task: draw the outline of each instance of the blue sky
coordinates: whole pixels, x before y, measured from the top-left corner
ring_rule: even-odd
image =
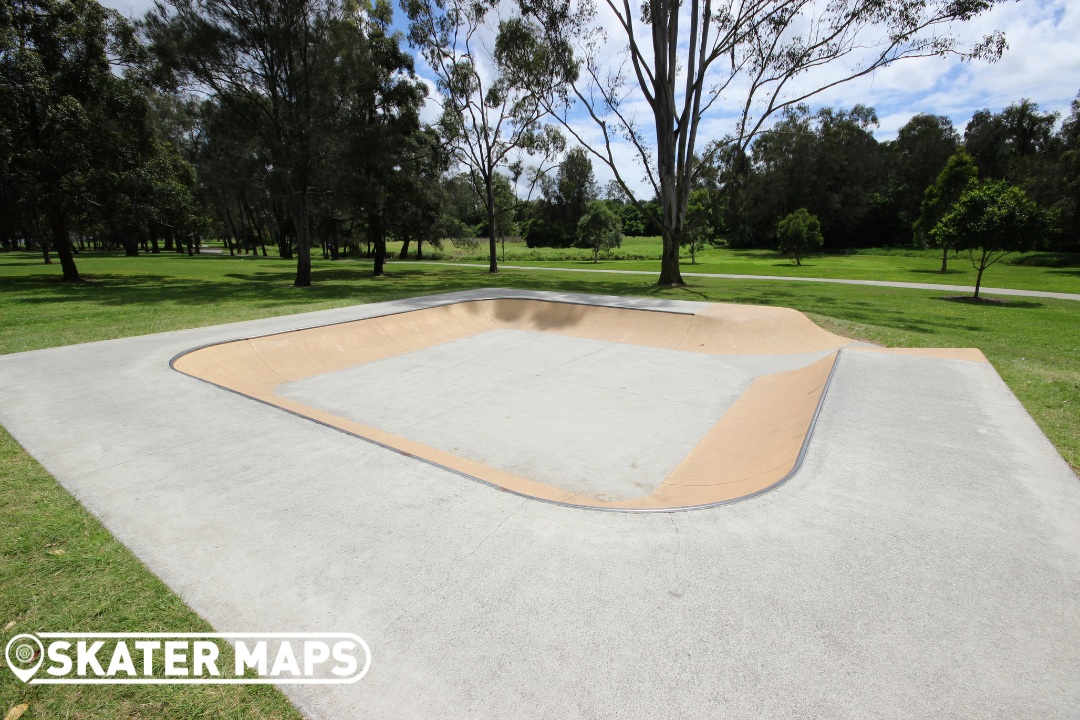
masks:
[[[1010,47],[997,64],[977,62],[963,63],[953,59],[929,58],[902,62],[860,80],[839,86],[813,101],[812,106],[850,107],[857,103],[875,107],[880,120],[877,136],[881,141],[893,138],[900,127],[914,114],[924,112],[948,116],[961,132],[974,112],[985,107],[997,111],[1023,98],[1033,100],[1044,110],[1067,114],[1080,86],[1080,3],[1075,0],[1020,0],[996,6],[991,12],[954,28],[959,36],[974,40],[996,29],[1004,31]],[[140,15],[150,8],[152,0],[102,0],[104,4],[130,15]],[[611,175],[597,165],[597,178],[603,184]],[[438,108],[430,100],[426,115],[433,118]],[[724,123],[717,118],[716,126],[719,133]],[[418,61],[417,68],[424,74],[423,63]]]

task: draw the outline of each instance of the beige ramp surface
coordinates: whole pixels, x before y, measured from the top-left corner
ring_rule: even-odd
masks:
[[[189,351],[173,360],[173,367],[181,372],[511,492],[550,502],[590,508],[629,511],[667,510],[708,506],[756,495],[779,485],[797,469],[839,352],[852,341],[824,330],[797,311],[784,308],[722,304],[708,305],[691,314],[528,299],[511,298],[468,301],[217,344]],[[276,392],[282,384],[387,359],[497,330],[518,330],[651,348],[724,356],[828,355],[792,370],[758,376],[658,485],[640,497],[616,500],[547,483],[353,419],[349,419]],[[977,350],[903,351],[969,360],[985,360]]]

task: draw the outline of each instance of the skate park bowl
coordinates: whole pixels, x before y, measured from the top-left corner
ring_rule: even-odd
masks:
[[[692,313],[543,300],[504,298],[465,301],[305,329],[229,341],[189,350],[172,359],[174,370],[509,492],[567,506],[616,511],[667,511],[708,507],[758,495],[781,485],[798,470],[840,352],[898,352],[986,362],[978,349],[888,350],[865,345],[824,330],[797,310],[765,306],[702,304]]]

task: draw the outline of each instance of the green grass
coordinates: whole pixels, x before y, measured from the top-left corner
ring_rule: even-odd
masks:
[[[490,286],[787,306],[802,310],[824,327],[848,336],[897,347],[980,347],[1073,468],[1080,464],[1080,302],[1030,298],[974,305],[941,298],[946,293],[860,286],[694,278],[686,289],[661,289],[647,276],[507,270],[495,277],[475,268],[392,262],[384,278],[371,278],[369,262],[314,260],[314,288],[292,288],[294,263],[276,259],[162,255],[131,258],[84,253],[78,266],[93,282],[71,285],[57,282],[58,268],[43,266],[34,254],[0,254],[0,354],[412,296]],[[5,433],[0,434],[0,628],[14,620],[0,642],[18,632],[61,630],[197,631],[210,629],[117,542]],[[145,687],[27,688],[0,672],[0,713],[25,698],[32,706],[26,717],[294,717],[284,698],[270,687]],[[875,272],[901,254],[834,258]],[[1016,271],[1046,272],[1048,268],[1001,266],[999,280]],[[655,261],[641,266],[656,271]],[[910,262],[931,261],[916,255]]]
[[[946,273],[940,273],[941,251],[908,249],[862,250],[852,254],[818,254],[807,257],[801,266],[775,252],[766,250],[741,250],[708,247],[697,253],[697,264],[691,265],[688,248],[683,250],[684,272],[838,278],[960,285],[975,285],[976,274],[966,254],[950,256]],[[528,248],[521,242],[506,243],[506,263],[541,266],[656,271],[660,253],[660,238],[624,238],[622,247],[602,256],[600,264],[593,264],[591,251],[582,249]],[[1080,256],[1043,253],[1033,253],[1026,255],[1013,255],[987,270],[984,276],[984,285],[994,287],[1080,293]],[[441,251],[426,251],[426,259],[473,262],[486,262],[486,246],[482,245],[473,250],[461,250],[446,242]],[[396,253],[400,244],[390,243],[390,250]]]
[[[13,636],[25,632],[61,631],[80,632],[211,632],[212,628],[193,612],[122,545],[0,427],[0,629],[0,648]],[[0,717],[17,704],[29,704],[24,720],[35,718],[290,718],[301,717],[278,690],[270,686],[154,686],[112,685],[86,686],[24,685],[6,670],[0,672]],[[231,662],[229,646],[222,646],[221,663]]]

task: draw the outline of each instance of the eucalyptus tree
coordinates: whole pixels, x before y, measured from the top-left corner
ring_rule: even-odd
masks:
[[[559,46],[551,45],[529,35],[501,38],[500,43],[510,44],[529,69],[532,82],[527,88],[518,84],[496,56],[495,21],[498,3],[482,0],[400,0],[409,18],[409,39],[421,52],[424,60],[434,74],[442,105],[441,127],[457,164],[480,180],[473,184],[486,211],[489,248],[489,272],[497,273],[498,208],[497,185],[500,169],[519,175],[521,154],[541,154],[546,160],[562,150],[561,137],[540,125],[554,96],[565,86],[570,65],[559,54]]]
[[[143,29],[159,63],[160,81],[167,86],[191,88],[211,92],[222,108],[265,146],[296,240],[297,269],[294,285],[311,285],[311,242],[309,217],[313,175],[338,109],[336,96],[325,86],[342,54],[339,34],[332,31],[335,23],[362,23],[366,20],[357,7],[330,0],[158,0],[143,21]]]
[[[908,58],[932,56],[997,59],[1005,48],[1004,36],[996,32],[967,47],[951,31],[956,22],[970,20],[1004,0],[697,0],[646,0],[639,4],[626,0],[526,0],[521,5],[523,17],[510,19],[517,37],[528,36],[557,48],[571,48],[569,103],[548,108],[572,135],[608,166],[628,195],[635,184],[624,148],[638,161],[648,190],[660,200],[656,213],[635,197],[635,201],[659,229],[664,240],[659,284],[683,285],[678,259],[682,236],[694,221],[686,213],[699,147],[703,118],[712,114],[728,122],[724,141],[711,143],[707,152],[744,151],[774,113],[806,101],[819,93]],[[526,63],[516,78],[526,86],[538,86]],[[598,19],[613,27],[618,40],[608,44]],[[583,115],[593,122],[588,134],[576,120]],[[529,60],[518,53],[507,53],[508,62]],[[621,49],[626,63],[609,61]],[[634,110],[643,107],[644,121]]]
[[[0,4],[0,150],[4,180],[19,189],[31,227],[43,219],[60,262],[65,282],[81,280],[74,258],[70,230],[73,219],[92,210],[92,190],[103,172],[123,173],[130,169],[125,159],[151,138],[146,105],[132,82],[113,72],[114,66],[139,62],[141,52],[131,26],[117,12],[104,8],[94,0],[8,0]]]
[[[568,225],[572,234],[576,231],[580,220],[589,208],[591,202],[599,197],[599,189],[596,183],[591,158],[584,148],[576,147],[568,151],[559,166],[555,179],[556,205],[560,210],[560,219]]]
[[[557,166],[556,175],[533,173],[533,178],[540,191],[540,197],[529,205],[529,218],[524,224],[524,233],[529,247],[569,247],[575,244],[578,238],[578,223],[587,210],[590,203],[599,197],[599,189],[596,183],[591,159],[587,151],[582,148],[572,148]]]
[[[438,243],[452,232],[448,229],[449,197],[442,177],[449,170],[450,156],[435,129],[427,128],[410,136],[407,151],[392,178],[393,185],[389,191],[391,230],[395,237],[402,241],[399,259],[406,259],[414,240],[416,257],[423,258],[423,242]]]
[[[419,111],[426,94],[426,86],[414,76],[412,57],[400,47],[398,34],[389,32],[390,6],[379,5],[377,15],[364,25],[341,24],[336,27],[344,52],[336,69],[335,90],[337,98],[333,141],[326,146],[327,168],[336,169],[337,180],[326,184],[325,192],[331,196],[337,194],[337,205],[350,205],[363,209],[362,221],[374,250],[373,275],[382,275],[386,259],[386,242],[397,212],[394,193],[408,191],[404,177],[412,174],[413,181],[423,179],[423,172],[415,165],[426,160],[441,168],[442,157],[421,157],[427,154],[441,154],[436,135],[422,133]]]

